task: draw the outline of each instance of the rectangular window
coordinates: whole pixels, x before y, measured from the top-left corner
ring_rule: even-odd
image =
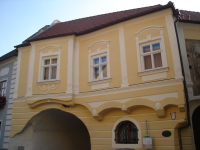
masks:
[[[161,47],[160,42],[155,42],[157,43],[151,43],[147,45],[141,46],[141,55],[143,62],[144,70],[155,69],[162,67],[163,67],[162,60],[162,51]]]
[[[96,56],[92,58],[92,63],[91,65],[93,73],[92,71],[93,76],[92,79],[95,80],[106,78],[107,78],[107,55],[103,54],[105,55]]]
[[[3,81],[1,82],[0,83],[0,94],[1,96],[5,96],[6,92],[7,81]]]
[[[42,64],[43,70],[43,80],[52,80],[57,78],[57,64],[58,66],[57,62],[57,58],[50,58],[46,59],[43,59],[43,66]]]

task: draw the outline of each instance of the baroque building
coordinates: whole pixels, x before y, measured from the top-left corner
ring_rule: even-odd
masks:
[[[192,130],[189,126],[182,128],[188,124],[187,110],[188,106],[187,101],[187,93],[185,92],[179,49],[179,42],[177,42],[176,29],[176,24],[179,14],[172,2],[165,5],[159,5],[117,12],[84,18],[66,22],[55,21],[51,26],[46,26],[40,30],[21,44],[16,46],[18,50],[17,72],[14,96],[10,137],[9,150],[16,149],[33,150],[66,149],[75,150],[79,149],[88,150],[104,150],[122,148],[131,148],[137,150],[141,150],[148,146],[152,147],[156,150],[175,150],[181,147],[184,149],[194,149]]]

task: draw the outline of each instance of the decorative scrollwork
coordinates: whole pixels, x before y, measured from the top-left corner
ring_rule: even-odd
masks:
[[[52,84],[52,85],[47,84],[49,85],[43,85],[42,88],[39,84],[39,88],[42,90],[49,90],[47,91],[51,90],[55,90],[58,86],[58,84],[56,85]]]

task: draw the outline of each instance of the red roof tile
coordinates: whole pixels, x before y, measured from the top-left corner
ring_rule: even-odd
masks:
[[[175,9],[173,3],[169,1],[166,5],[158,5],[140,8],[122,11],[94,16],[79,19],[65,22],[62,22],[54,25],[50,27],[43,32],[33,38],[29,39],[26,40],[27,43],[25,43],[15,46],[16,48],[20,47],[27,46],[27,44],[31,45],[30,44],[29,42],[34,41],[51,38],[69,35],[77,35],[75,36],[86,34],[115,24],[128,20],[145,15],[155,12],[165,9],[170,8],[175,12]]]
[[[183,10],[180,10],[181,16],[183,22],[186,21],[190,20],[189,19],[188,20],[188,15],[190,15],[190,19],[192,21],[199,21],[200,23],[200,12],[195,12]],[[184,14],[184,19],[183,17]]]
[[[29,41],[34,41],[42,39],[67,35],[80,35],[95,31],[102,28],[118,23],[123,21],[137,17],[150,13],[157,11],[161,9],[165,9],[167,7],[168,8],[173,5],[170,1],[167,5],[161,6],[163,5],[158,5],[146,7],[135,9],[128,10],[111,13],[95,16],[84,18],[79,19],[65,22],[59,23],[54,26],[50,28],[45,32],[44,32],[35,38]]]

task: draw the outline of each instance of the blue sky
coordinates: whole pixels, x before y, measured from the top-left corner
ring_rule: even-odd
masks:
[[[57,19],[63,22],[80,18],[92,16],[106,13],[124,10],[138,8],[143,7],[160,4],[164,5],[167,4],[168,0],[153,0],[149,1],[135,0],[0,0],[0,56],[5,54],[14,49],[14,46],[20,44],[24,40],[36,32],[41,28],[46,25],[50,24]],[[182,10],[199,11],[199,5],[198,0],[192,0],[185,2],[181,0],[174,0],[175,7]]]

